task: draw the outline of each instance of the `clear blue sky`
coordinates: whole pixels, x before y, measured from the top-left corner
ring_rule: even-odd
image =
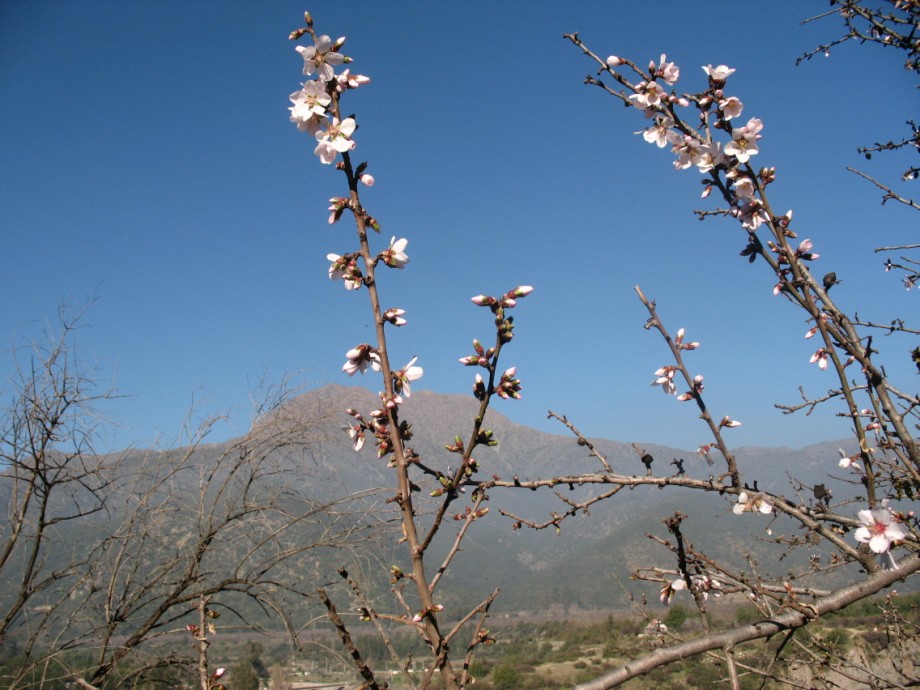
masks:
[[[497,406],[515,421],[559,432],[544,419],[547,407],[566,414],[589,435],[694,448],[707,438],[692,409],[649,387],[655,369],[668,361],[663,342],[641,328],[647,315],[631,289],[639,282],[673,330],[682,326],[704,346],[690,356],[694,373],[705,374],[710,409],[743,421],[730,438],[737,445],[803,445],[846,435],[846,426],[828,411],[805,418],[782,417],[772,403],[796,401],[799,384],[817,395],[833,382],[807,361],[813,350],[801,315],[771,293],[772,277],[737,257],[745,241],[732,221],[697,222],[690,209],[715,205],[699,200],[699,174],[671,170],[671,156],[632,134],[644,126],[640,116],[581,82],[593,67],[561,35],[576,29],[596,52],[647,61],[664,52],[682,68],[679,87],[698,91],[705,84],[700,65],[725,63],[737,69],[727,90],[765,123],[758,164],[778,167],[771,203],[795,211],[796,228],[823,255],[814,272],[837,270],[839,302],[879,321],[916,316],[916,297],[883,271],[875,246],[916,241],[916,221],[902,208],[882,208],[873,188],[844,169],[851,164],[891,181],[902,168],[883,159],[860,161],[856,146],[901,135],[917,104],[914,82],[895,53],[849,45],[797,68],[794,59],[838,31],[833,21],[799,27],[799,20],[827,9],[826,2],[338,2],[6,0],[0,6],[0,347],[0,375],[9,375],[13,346],[38,334],[62,302],[89,308],[78,336],[79,355],[124,396],[103,409],[119,426],[110,444],[171,442],[193,400],[202,401],[197,414],[229,412],[230,420],[214,440],[242,433],[249,423],[249,392],[264,372],[271,383],[291,373],[310,388],[332,382],[380,387],[376,380],[349,380],[340,370],[347,349],[372,337],[365,293],[348,293],[327,278],[326,254],[354,248],[348,224],[326,225],[328,198],[343,193],[344,180],[314,157],[312,140],[288,122],[288,94],[300,87],[302,61],[286,37],[310,8],[320,32],[349,38],[345,50],[372,85],[349,94],[344,107],[358,116],[357,159],[368,160],[378,183],[362,197],[383,224],[382,243],[392,235],[408,237],[409,267],[380,280],[386,305],[407,308],[410,323],[392,339],[397,364],[417,354],[426,376],[413,388],[466,394],[474,372],[457,365],[473,337],[490,338],[488,314],[470,304],[468,297],[530,283],[537,289],[516,310],[517,339],[507,353],[524,383],[524,400]],[[908,342],[876,338],[894,380],[913,388]]]

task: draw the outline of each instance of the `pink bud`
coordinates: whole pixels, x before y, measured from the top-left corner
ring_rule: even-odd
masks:
[[[623,60],[617,56],[612,55],[606,58],[606,63],[608,67],[615,67],[624,64]]]
[[[375,180],[373,176],[366,173],[361,175],[359,179],[366,186],[371,188],[374,184]]]

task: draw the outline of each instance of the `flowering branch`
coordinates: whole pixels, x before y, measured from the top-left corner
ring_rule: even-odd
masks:
[[[356,148],[357,121],[354,116],[343,117],[339,102],[346,91],[369,84],[369,78],[349,72],[336,73],[336,67],[353,62],[340,52],[346,41],[316,34],[311,15],[305,14],[305,26],[291,33],[293,41],[308,35],[313,45],[296,47],[304,61],[304,75],[315,76],[291,96],[291,119],[300,130],[313,134],[317,142],[314,152],[322,162],[345,174],[349,195],[330,199],[328,223],[336,224],[348,210],[354,218],[358,247],[350,252],[327,254],[329,279],[343,282],[346,291],[366,288],[375,326],[375,343],[361,343],[347,351],[343,371],[350,376],[378,371],[383,379],[382,406],[366,416],[356,409],[345,410],[352,420],[347,430],[356,451],[361,451],[369,435],[373,436],[378,458],[390,457],[389,466],[394,470],[396,491],[392,499],[399,511],[403,538],[412,567],[407,573],[395,565],[391,571],[391,582],[412,581],[418,606],[416,615],[402,596],[403,583],[393,589],[407,613],[401,617],[381,614],[362,603],[362,609],[371,619],[399,622],[417,629],[434,657],[419,686],[425,689],[435,673],[439,673],[447,689],[458,690],[471,681],[466,668],[458,675],[451,663],[448,644],[460,627],[445,635],[440,631],[439,614],[444,608],[433,600],[435,592],[473,522],[486,515],[485,493],[477,488],[472,494],[473,505],[452,517],[462,523],[438,570],[429,577],[424,557],[443,526],[450,507],[473,481],[480,464],[472,457],[475,448],[497,444],[492,431],[482,426],[491,398],[520,398],[521,383],[513,366],[500,372],[498,364],[502,348],[513,339],[513,319],[508,313],[533,288],[520,285],[497,298],[480,294],[472,299],[476,305],[490,308],[495,326],[495,344],[487,350],[474,339],[475,354],[461,360],[461,364],[483,368],[488,376],[476,375],[472,393],[481,402],[466,444],[458,435],[446,450],[461,455],[458,467],[444,471],[423,460],[407,443],[412,437],[411,425],[400,417],[400,406],[411,394],[412,384],[424,375],[415,357],[399,370],[391,366],[386,328],[407,325],[406,310],[396,307],[383,309],[378,284],[378,268],[404,269],[409,262],[407,239],[393,236],[385,250],[372,252],[368,229],[380,232],[380,223],[367,212],[360,199],[360,185],[371,186],[376,181],[367,171],[367,163],[353,164],[351,154]],[[416,471],[436,479],[440,485],[430,496],[440,501],[427,528],[418,521],[418,504],[412,493],[421,489],[410,477]],[[329,615],[347,645],[351,644],[346,629],[323,592]],[[368,685],[374,681],[352,644],[349,649]],[[478,611],[484,615],[497,592],[461,620],[462,626]]]

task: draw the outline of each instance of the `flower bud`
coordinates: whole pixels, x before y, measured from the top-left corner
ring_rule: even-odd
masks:
[[[614,55],[612,55],[606,58],[606,63],[608,67],[615,67],[624,64],[624,60],[619,57]]]

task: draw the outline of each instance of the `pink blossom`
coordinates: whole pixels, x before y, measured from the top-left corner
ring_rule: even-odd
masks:
[[[757,118],[753,118],[744,126],[733,130],[732,135],[732,140],[725,145],[724,152],[728,155],[735,156],[740,163],[747,163],[751,156],[759,152],[757,141],[760,137],[759,133],[763,126],[761,121]]]
[[[672,150],[678,157],[674,164],[675,169],[681,170],[686,169],[692,166],[699,166],[703,157],[708,151],[708,147],[703,144],[696,138],[688,135],[677,135],[672,137],[673,146]]]
[[[733,420],[728,416],[724,416],[720,422],[719,427],[732,428],[740,427],[742,425],[741,421]]]
[[[398,308],[391,308],[384,312],[383,317],[384,321],[398,327],[405,325],[408,321],[403,317],[406,312],[402,309]]]
[[[889,551],[892,542],[900,541],[904,539],[906,535],[904,531],[898,523],[892,520],[893,516],[890,510],[886,507],[858,511],[858,517],[862,525],[854,534],[855,539],[861,543],[868,543],[870,549],[875,553],[879,554]]]
[[[343,256],[333,253],[329,253],[326,258],[331,262],[328,272],[329,278],[333,280],[343,280],[346,290],[354,290],[360,288],[363,283],[364,278],[360,270],[357,265],[355,255],[351,254]]]
[[[674,124],[673,120],[669,117],[657,117],[653,126],[648,129],[641,132],[646,142],[655,144],[660,148],[664,148],[669,142],[670,129]]]
[[[703,382],[704,378],[702,375],[697,375],[693,380],[693,386],[692,390],[682,394],[677,397],[677,400],[682,401],[688,401],[693,399],[699,395],[704,388]]]
[[[342,73],[336,76],[336,90],[340,93],[347,89],[355,89],[367,84],[370,83],[370,78],[363,75],[355,74],[351,74],[349,69],[345,69]]]
[[[702,66],[703,71],[707,74],[712,82],[717,83],[724,82],[730,75],[736,71],[734,68],[730,68],[725,65],[720,65],[714,68],[712,65]]]
[[[727,159],[722,150],[721,142],[713,142],[702,147],[696,165],[699,172],[706,173],[717,167],[727,165]]]
[[[388,266],[401,269],[408,263],[409,258],[404,251],[409,241],[405,238],[397,239],[394,235],[391,239],[389,248],[381,253],[378,258]]]
[[[348,434],[352,441],[354,449],[357,452],[361,450],[365,442],[364,425],[353,425],[348,428]]]
[[[813,252],[813,242],[809,239],[804,239],[799,245],[795,252],[797,257],[803,260],[809,261],[819,259],[820,254]]]
[[[680,70],[673,62],[666,62],[666,54],[661,54],[660,62],[657,68],[653,62],[650,63],[650,72],[656,77],[661,79],[672,86],[678,79]]]
[[[823,371],[827,369],[828,363],[828,352],[823,348],[819,348],[812,356],[809,361],[809,363],[817,363],[819,369]]]
[[[656,377],[651,384],[653,386],[660,385],[664,393],[669,394],[676,394],[676,387],[673,381],[677,368],[672,365],[667,365],[655,371],[655,375]]]
[[[358,126],[353,118],[347,118],[340,122],[337,118],[333,118],[324,131],[321,129],[314,134],[318,142],[314,152],[324,164],[332,164],[337,154],[353,150],[356,145],[350,138]]]
[[[684,350],[692,350],[696,349],[700,346],[700,342],[692,342],[686,343],[684,342],[685,332],[684,328],[680,328],[677,333],[675,339],[675,344],[679,349]]]
[[[375,181],[374,177],[369,174],[365,173],[360,175],[359,179],[365,186],[370,187],[374,186]]]
[[[748,177],[744,176],[739,179],[734,183],[733,188],[737,197],[742,198],[750,198],[754,196],[755,192],[755,188],[752,180]]]
[[[740,207],[736,207],[732,211],[739,219],[743,227],[752,231],[756,230],[770,218],[763,206],[763,202],[759,199],[751,197],[745,200]]]
[[[294,48],[300,53],[304,60],[303,74],[312,75],[315,71],[323,81],[330,81],[334,76],[334,66],[342,64],[345,60],[345,56],[334,51],[344,43],[344,39],[337,39],[335,47],[327,34],[317,38],[314,46],[298,46]]]
[[[773,505],[764,497],[760,495],[755,495],[751,496],[745,491],[738,493],[737,502],[733,507],[733,513],[740,515],[745,512],[758,512],[764,514],[770,514],[773,510]]]
[[[840,455],[840,459],[838,462],[838,467],[845,469],[852,467],[859,472],[860,468],[856,462],[859,457],[859,454],[852,456],[848,456],[843,449],[838,449]]]
[[[407,398],[411,396],[410,382],[420,379],[424,373],[422,367],[415,366],[418,357],[413,357],[405,367],[393,373],[393,381],[396,392],[400,394],[404,394]]]
[[[521,384],[519,379],[515,378],[516,372],[516,367],[511,367],[502,374],[499,384],[495,387],[495,393],[503,399],[513,398],[514,399],[521,399],[520,392]]]
[[[707,464],[711,466],[715,463],[714,462],[711,457],[712,444],[701,444],[696,453],[706,460]]]
[[[314,134],[319,130],[321,119],[325,116],[326,108],[331,103],[331,97],[327,94],[324,86],[316,81],[310,81],[303,84],[301,90],[290,94],[290,101],[294,104],[289,109],[291,113],[290,120],[296,124],[299,130]]]
[[[741,115],[743,108],[743,103],[736,97],[729,97],[719,101],[719,108],[722,112],[724,120],[730,120]]]
[[[369,367],[375,371],[380,371],[380,360],[375,348],[368,344],[361,344],[350,350],[346,353],[347,360],[341,369],[350,376],[356,373],[364,373]]]
[[[661,588],[660,599],[661,603],[665,605],[669,605],[674,596],[675,592],[683,590],[687,588],[685,580],[681,577],[680,577],[670,582],[666,582],[662,589]]]
[[[635,105],[644,108],[648,108],[660,105],[662,97],[664,97],[664,90],[653,80],[648,82],[644,81],[639,82],[636,86],[636,93],[629,96],[629,100]]]
[[[612,55],[606,58],[606,63],[608,67],[615,67],[624,64],[624,60],[614,55]]]

